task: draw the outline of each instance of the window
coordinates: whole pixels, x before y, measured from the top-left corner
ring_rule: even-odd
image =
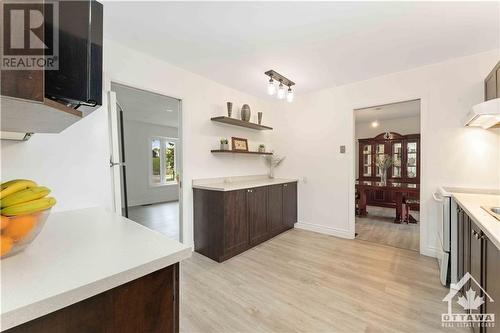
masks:
[[[172,183],[176,183],[176,176],[177,172],[176,167],[176,140],[170,138],[156,137],[151,139],[151,152],[152,156],[151,167],[151,185],[164,185]]]

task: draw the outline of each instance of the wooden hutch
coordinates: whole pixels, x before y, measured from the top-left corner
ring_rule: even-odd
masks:
[[[358,180],[363,181],[380,181],[381,171],[376,165],[377,158],[386,154],[392,157],[394,162],[387,171],[387,181],[395,183],[409,183],[420,184],[420,134],[403,135],[393,132],[388,132],[379,134],[373,138],[359,139],[359,169]],[[369,193],[367,199],[367,205],[395,208],[394,192],[383,190],[375,190]],[[408,194],[408,198],[419,199],[419,192],[412,194]],[[417,205],[414,209],[419,209]]]

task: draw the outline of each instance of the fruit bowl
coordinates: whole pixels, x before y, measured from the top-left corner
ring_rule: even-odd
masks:
[[[50,208],[45,210],[29,214],[13,216],[1,216],[1,234],[0,238],[1,256],[2,259],[13,255],[22,251],[36,238],[43,228],[46,221],[50,213],[51,209]]]

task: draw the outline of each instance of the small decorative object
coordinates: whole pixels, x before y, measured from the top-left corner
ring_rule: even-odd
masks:
[[[0,256],[3,258],[13,255],[25,249],[38,235],[42,229],[50,213],[51,207],[55,205],[56,201],[53,197],[49,197],[50,189],[43,186],[38,186],[34,181],[23,179],[17,179],[2,183],[0,192],[1,206],[1,228],[0,243],[1,247]]]
[[[231,117],[232,115],[232,109],[233,103],[231,102],[227,102],[227,107],[228,117]]]
[[[220,149],[223,150],[229,150],[228,140],[225,138],[221,138],[220,141]]]
[[[262,114],[262,112],[258,112],[258,124],[260,125],[262,121],[263,112]]]
[[[232,150],[237,151],[248,151],[248,143],[247,139],[242,138],[232,137]]]
[[[383,185],[384,187],[387,183],[387,169],[393,164],[393,160],[392,159],[389,155],[385,154],[378,157],[376,162],[376,166],[380,169],[381,173],[380,172],[382,186]]]
[[[391,139],[391,135],[390,132],[385,132],[384,137],[384,139],[388,140]]]
[[[241,109],[241,120],[248,122],[250,120],[251,112],[250,108],[248,104],[244,104]]]
[[[408,159],[408,164],[412,166],[414,166],[416,163],[416,161],[414,157],[412,157]]]
[[[266,156],[266,163],[269,167],[269,172],[268,177],[271,179],[275,178],[274,177],[274,168],[281,164],[281,162],[286,158],[284,157],[280,157],[274,154],[274,152],[273,151],[273,155],[270,155]]]
[[[262,153],[265,152],[265,146],[264,144],[260,144],[258,147],[258,151]]]

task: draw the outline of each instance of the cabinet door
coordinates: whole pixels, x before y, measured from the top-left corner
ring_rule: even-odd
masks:
[[[399,141],[395,141],[391,143],[391,155],[393,163],[391,167],[390,168],[391,172],[390,173],[390,177],[394,179],[401,179],[402,177],[402,168],[403,146],[403,142]]]
[[[270,232],[273,235],[280,232],[284,229],[283,224],[283,185],[274,185],[268,187],[268,199],[267,212],[268,224]]]
[[[497,97],[497,73],[498,72],[494,71],[486,78],[485,83],[485,100],[488,100],[493,99]]]
[[[297,183],[288,183],[283,185],[283,219],[284,227],[288,229],[289,228],[293,228],[295,223],[297,222]]]
[[[465,274],[464,269],[464,236],[463,238],[464,230],[464,215],[463,210],[459,207],[457,207],[457,235],[458,239],[457,252],[457,266],[458,273],[457,271],[458,276],[457,277],[459,281],[463,276]]]
[[[490,303],[489,298],[485,297],[485,313],[495,314],[496,323],[495,327],[485,327],[485,333],[500,333],[500,326],[498,321],[500,320],[500,308],[499,304],[500,298],[500,251],[488,238],[484,238],[485,247],[484,266],[483,272],[485,277],[484,286],[485,290],[494,301]]]
[[[470,234],[471,236],[471,229],[470,220],[466,213],[462,210],[463,218],[463,267],[464,273],[469,272],[470,274],[471,262],[470,258],[471,252],[471,245],[470,243],[471,239]],[[470,279],[464,286],[462,290],[464,294],[470,287]]]
[[[373,156],[372,145],[370,144],[361,144],[360,148],[361,152],[360,157],[361,155],[359,169],[360,174],[360,178],[365,177],[372,177],[373,175]]]
[[[44,80],[44,72],[41,70],[5,70],[1,72],[1,95],[41,102],[44,98],[44,92],[43,88]]]
[[[419,140],[407,140],[405,149],[406,157],[404,162],[405,168],[404,172],[405,176],[409,181],[419,179],[419,167],[420,163],[419,158]]]
[[[234,191],[225,192],[224,225],[224,255],[227,256],[244,250],[248,247],[249,239],[249,233],[247,219],[247,190],[240,190]]]
[[[471,231],[470,236],[470,273],[475,280],[482,286],[483,285],[482,274],[482,262],[483,248],[482,231],[474,224],[469,217]],[[476,293],[477,296],[484,296],[483,291],[473,283],[471,283],[470,286]],[[483,306],[479,306],[478,310],[471,309],[470,312],[472,314],[483,313]],[[473,328],[473,332],[479,333],[481,328],[474,324]]]
[[[250,233],[250,244],[252,245],[257,244],[267,239],[268,235],[267,214],[267,187],[260,187],[260,188],[247,189],[247,201],[248,221]]]

